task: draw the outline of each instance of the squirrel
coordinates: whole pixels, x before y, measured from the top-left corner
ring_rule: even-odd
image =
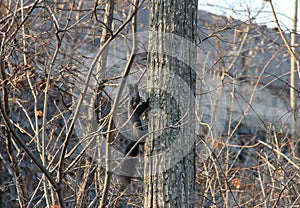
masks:
[[[126,185],[130,183],[131,179],[134,174],[136,167],[136,163],[135,159],[131,159],[130,157],[136,157],[139,155],[140,151],[140,146],[143,146],[145,142],[143,138],[141,142],[139,139],[145,135],[145,130],[143,126],[143,124],[141,120],[141,117],[146,111],[149,107],[150,100],[149,97],[146,101],[142,101],[142,100],[139,94],[138,85],[136,84],[133,85],[131,84],[128,85],[129,89],[129,96],[128,115],[131,123],[132,129],[132,137],[124,152],[130,158],[126,158],[123,163],[122,166],[122,170],[124,173],[123,179],[125,179],[126,183]]]
[[[142,136],[144,136],[145,132],[141,119],[141,117],[149,107],[150,99],[148,98],[146,102],[141,100],[141,98],[139,94],[138,86],[136,83],[133,87],[133,85],[130,84],[128,85],[129,89],[129,104],[128,109],[130,121],[132,125],[132,141],[127,147],[125,151],[125,155],[126,154],[130,151],[132,152],[128,155],[134,157],[138,156],[139,150],[139,145],[143,145],[145,143],[144,140],[140,141],[139,141]],[[139,144],[135,146],[136,142],[139,142]],[[134,145],[135,147],[131,150]]]

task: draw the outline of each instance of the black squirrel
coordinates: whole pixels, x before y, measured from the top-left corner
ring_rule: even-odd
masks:
[[[139,94],[138,85],[136,84],[129,84],[129,98],[128,113],[129,118],[132,128],[132,137],[129,143],[126,147],[124,152],[128,157],[124,160],[121,168],[123,173],[122,178],[126,185],[130,183],[131,179],[136,173],[136,159],[133,158],[136,157],[140,154],[140,146],[143,146],[145,142],[144,143],[145,137],[140,141],[141,137],[145,136],[145,130],[143,124],[141,120],[141,116],[145,113],[149,106],[150,100],[148,97],[147,101],[142,101],[142,100]]]
[[[129,116],[132,127],[132,140],[127,147],[125,151],[125,155],[129,152],[130,152],[129,156],[135,157],[138,156],[139,152],[139,146],[145,144],[144,140],[146,139],[142,139],[142,141],[139,141],[142,136],[144,136],[145,132],[141,119],[141,117],[149,107],[150,100],[148,97],[147,101],[142,101],[140,96],[139,94],[138,85],[136,84],[132,85],[130,84],[128,85],[129,89],[129,104],[128,108]],[[136,142],[138,142],[137,146]]]

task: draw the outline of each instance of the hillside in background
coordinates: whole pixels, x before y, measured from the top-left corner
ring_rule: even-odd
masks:
[[[272,126],[289,132],[291,124],[291,117],[292,113],[289,106],[290,70],[290,57],[277,29],[272,29],[249,22],[244,22],[227,17],[215,15],[204,11],[199,11],[199,46],[203,53],[201,57],[205,62],[206,54],[213,66],[205,71],[205,78],[214,82],[207,81],[207,85],[209,90],[215,89],[221,86],[226,105],[221,104],[220,108],[225,108],[230,111],[233,119],[239,119],[243,116],[245,116],[242,122],[251,128],[262,129]],[[296,83],[297,83],[298,102],[299,104],[299,86],[300,80],[298,75]],[[248,107],[250,108],[245,115],[244,112]],[[287,39],[289,40],[289,34],[285,34]]]

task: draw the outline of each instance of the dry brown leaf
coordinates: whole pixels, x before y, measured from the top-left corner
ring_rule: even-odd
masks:
[[[39,117],[42,117],[43,114],[42,111],[39,110],[35,112],[35,115]]]
[[[241,187],[241,182],[239,178],[236,178],[232,180],[232,183],[235,188],[240,189]]]

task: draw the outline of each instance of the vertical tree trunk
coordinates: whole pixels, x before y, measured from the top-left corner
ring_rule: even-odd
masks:
[[[151,99],[151,112],[149,115],[149,124],[148,128],[149,134],[145,147],[145,161],[144,184],[145,192],[144,207],[193,207],[194,201],[195,163],[194,141],[195,137],[194,113],[196,76],[195,72],[193,68],[195,60],[196,52],[194,44],[196,35],[197,0],[151,0],[149,47],[149,60],[148,83],[149,95]]]
[[[296,65],[296,61],[293,56],[291,56],[291,60],[290,73],[291,71],[290,80],[290,103],[291,111],[293,112],[292,121],[292,130],[291,128],[292,139],[296,139],[297,135],[297,119],[296,121],[297,115],[297,100],[295,90],[296,84],[295,86],[296,79],[295,75],[296,75],[297,66]],[[293,26],[291,34],[291,48],[294,54],[296,55],[296,48],[297,38],[296,34],[297,30],[297,16],[298,0],[294,0],[294,9],[292,21]],[[298,158],[299,156],[299,152],[297,143],[296,141],[295,150],[295,154]]]

